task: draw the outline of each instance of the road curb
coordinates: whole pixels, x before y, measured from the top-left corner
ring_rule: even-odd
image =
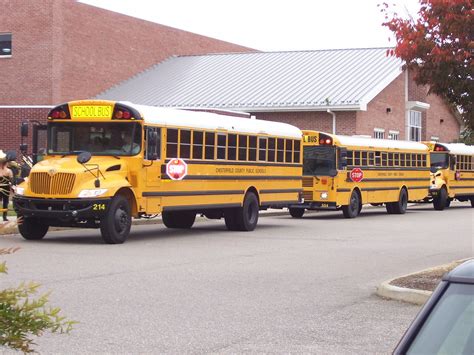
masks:
[[[410,277],[414,275],[429,272],[447,269],[455,263],[461,263],[465,261],[472,259],[470,258],[464,259],[448,263],[425,269],[412,273],[396,277],[389,280],[383,282],[376,287],[376,294],[382,298],[396,300],[409,303],[418,305],[422,305],[426,302],[433,292],[429,291],[416,289],[406,288],[398,286],[392,285],[391,282],[401,278]]]

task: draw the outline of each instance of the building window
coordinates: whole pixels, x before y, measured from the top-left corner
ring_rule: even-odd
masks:
[[[0,57],[10,57],[12,54],[12,34],[10,33],[0,33]]]
[[[383,129],[378,128],[374,128],[374,138],[379,139],[384,139],[385,137],[385,130]]]
[[[399,140],[399,131],[391,130],[389,130],[388,139],[393,140]]]
[[[421,141],[422,118],[422,114],[420,111],[416,111],[410,110],[409,113],[409,120],[408,124],[409,136],[409,140],[412,141]]]
[[[439,142],[439,140],[440,140],[438,136],[431,136],[430,139],[432,141]]]

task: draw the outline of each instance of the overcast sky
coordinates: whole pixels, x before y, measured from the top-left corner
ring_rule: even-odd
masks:
[[[257,49],[265,51],[377,47],[394,46],[394,40],[389,41],[390,32],[380,25],[385,18],[377,5],[385,1],[396,6],[399,13],[416,15],[419,8],[419,0],[80,0],[82,2],[158,23]]]

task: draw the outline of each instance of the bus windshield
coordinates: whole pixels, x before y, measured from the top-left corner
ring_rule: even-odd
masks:
[[[430,156],[430,166],[432,170],[436,169],[436,170],[440,169],[444,169],[448,168],[449,164],[449,158],[448,153],[431,153]]]
[[[64,123],[52,122],[48,124],[48,154],[59,154],[63,155],[78,154],[82,152],[87,151],[95,155],[129,156],[138,154],[141,149],[141,127],[139,123],[121,122],[99,122]]]
[[[313,176],[318,175],[327,175],[331,176],[335,174],[336,170],[336,151],[335,147],[331,146],[308,146],[304,147],[303,166],[303,175],[309,175]]]

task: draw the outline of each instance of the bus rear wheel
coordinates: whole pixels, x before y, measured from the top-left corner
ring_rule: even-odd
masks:
[[[224,214],[226,226],[229,230],[248,231],[253,231],[256,227],[258,220],[259,214],[259,209],[258,198],[254,193],[250,192],[246,194],[244,199],[243,206],[238,208],[226,210],[225,215]]]
[[[131,209],[128,200],[123,196],[117,195],[112,200],[105,215],[100,222],[100,228],[102,237],[105,243],[110,244],[120,244],[124,243],[128,236],[131,228]]]
[[[408,197],[407,189],[403,188],[400,192],[399,198],[398,201],[389,203],[386,204],[387,208],[387,212],[390,214],[405,214],[407,209]]]
[[[49,226],[41,223],[37,218],[31,217],[26,218],[19,216],[19,220],[21,217],[21,222],[18,226],[19,231],[23,238],[27,240],[39,240],[43,239],[47,232],[49,228]]]
[[[446,202],[448,198],[447,190],[444,186],[439,192],[439,194],[438,195],[434,197],[433,202],[434,209],[439,211],[444,210],[444,209],[446,206]]]
[[[357,217],[361,209],[361,202],[360,197],[357,191],[353,190],[349,201],[349,205],[343,205],[342,208],[343,214],[345,218],[353,218]]]
[[[162,212],[162,218],[163,224],[168,228],[184,229],[188,229],[192,227],[195,221],[196,215],[195,211],[171,211],[169,212]]]
[[[292,217],[295,218],[302,218],[305,212],[305,209],[303,208],[289,208],[289,212]]]

